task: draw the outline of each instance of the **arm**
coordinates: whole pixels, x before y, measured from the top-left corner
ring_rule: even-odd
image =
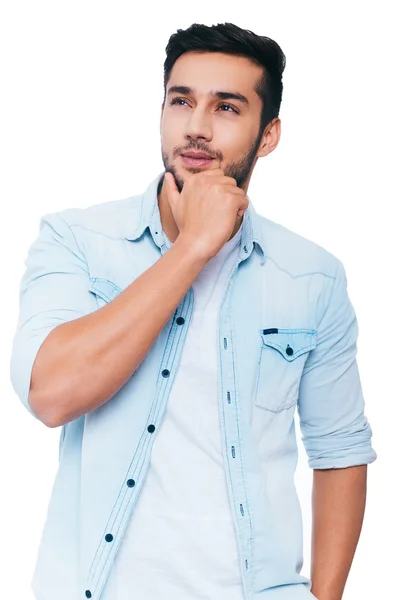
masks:
[[[309,466],[314,469],[313,503],[312,562],[311,572],[312,590],[319,600],[340,600],[360,534],[365,505],[367,464],[373,462],[377,456],[371,445],[372,431],[364,412],[364,399],[356,360],[358,329],[356,316],[347,292],[347,280],[342,262],[338,261],[335,277],[327,278],[325,290],[319,302],[321,312],[317,326],[317,345],[308,356],[301,379],[298,403],[299,417],[302,437],[309,461]]]
[[[209,259],[196,249],[193,243],[181,235],[167,252],[107,305],[99,308],[89,290],[91,282],[85,259],[69,226],[58,214],[54,213],[42,218],[39,236],[30,249],[20,290],[20,311],[18,328],[14,339],[11,363],[11,379],[15,390],[31,414],[50,427],[56,427],[77,418],[103,404],[119,390],[140,364],[157,336],[192,283]]]
[[[346,582],[359,538],[363,521],[366,499],[367,465],[361,465],[342,469],[314,470],[312,506],[313,517],[311,571],[312,593],[320,600],[341,600]]]

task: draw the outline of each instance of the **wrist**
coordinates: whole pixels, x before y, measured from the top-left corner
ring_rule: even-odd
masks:
[[[209,245],[202,238],[190,236],[184,233],[180,233],[177,238],[175,243],[178,243],[178,246],[182,248],[184,252],[188,253],[192,256],[193,260],[198,260],[202,262],[207,263],[211,259],[213,255],[210,251]]]

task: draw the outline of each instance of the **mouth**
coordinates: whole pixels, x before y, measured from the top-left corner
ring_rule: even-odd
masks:
[[[180,155],[183,162],[185,166],[192,167],[200,167],[210,165],[214,159],[208,155],[201,153],[195,154],[197,153],[188,153]]]

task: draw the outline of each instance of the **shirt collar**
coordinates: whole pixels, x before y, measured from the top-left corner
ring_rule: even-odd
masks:
[[[150,183],[145,191],[140,197],[140,201],[130,205],[132,212],[126,222],[127,232],[126,239],[130,241],[134,241],[138,239],[148,227],[155,243],[160,246],[164,243],[162,226],[157,197],[159,184],[161,187],[162,179],[165,173],[164,170]],[[249,202],[248,207],[244,213],[242,223],[242,231],[240,251],[240,256],[241,260],[246,258],[251,254],[254,245],[257,252],[262,254],[262,264],[264,264],[266,257],[266,247],[261,226],[261,217],[256,211],[248,195],[245,195]]]

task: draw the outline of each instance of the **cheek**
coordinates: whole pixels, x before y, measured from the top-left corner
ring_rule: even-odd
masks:
[[[249,148],[254,142],[258,131],[253,132],[253,127],[249,125],[242,123],[230,123],[229,127],[222,123],[215,124],[214,132],[213,147],[217,149],[218,147],[223,152],[224,156],[234,158],[247,153]]]
[[[183,110],[179,111],[170,111],[164,115],[164,118],[161,124],[162,129],[167,133],[175,130],[178,128],[182,128],[185,126],[186,118]]]
[[[173,148],[184,145],[184,137],[182,133],[182,129],[176,121],[178,120],[173,121],[169,119],[161,124],[160,132],[161,140],[164,151],[171,152]]]
[[[172,156],[173,148],[177,145],[171,137],[169,133],[165,130],[161,130],[161,136],[160,134],[162,152],[172,158]]]

